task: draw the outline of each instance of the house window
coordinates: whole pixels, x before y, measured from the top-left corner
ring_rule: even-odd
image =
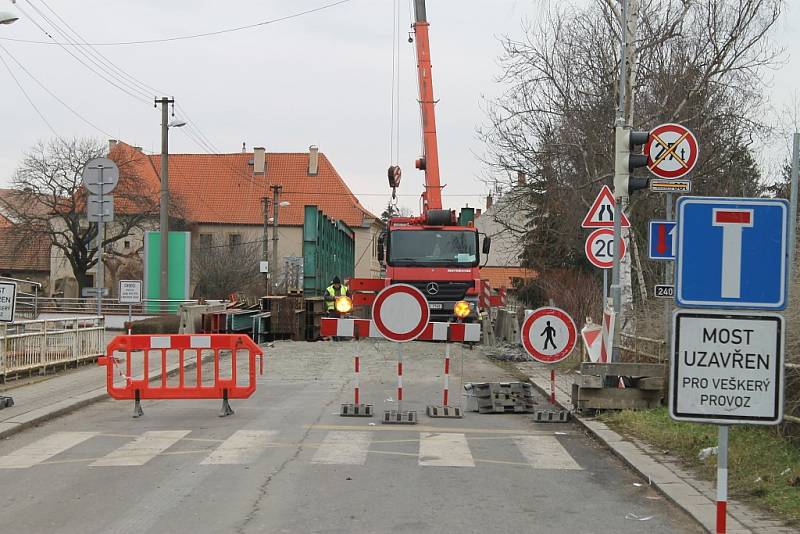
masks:
[[[241,244],[241,234],[229,234],[229,240],[228,245],[229,243],[229,248],[233,249]]]
[[[130,249],[131,245],[131,244],[130,240],[124,240],[123,244],[123,248],[126,249]]]
[[[207,233],[201,233],[198,237],[198,244],[201,249],[206,249],[210,247],[212,243],[212,235]]]

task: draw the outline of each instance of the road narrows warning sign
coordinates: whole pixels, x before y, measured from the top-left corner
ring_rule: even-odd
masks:
[[[614,213],[616,204],[612,192],[608,186],[604,185],[584,218],[581,225],[584,228],[610,228],[614,226]],[[621,220],[621,227],[625,228],[630,227],[630,222],[623,212]]]
[[[565,311],[554,307],[543,307],[533,311],[524,321],[521,330],[521,338],[522,344],[526,351],[534,360],[544,363],[556,363],[568,357],[575,346],[577,339],[577,329],[573,320]]]

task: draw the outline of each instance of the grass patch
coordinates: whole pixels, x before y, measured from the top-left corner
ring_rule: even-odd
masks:
[[[731,496],[743,502],[750,503],[775,514],[795,525],[800,524],[800,450],[788,440],[778,434],[774,428],[735,425],[730,427],[729,440],[729,491]],[[716,455],[700,462],[698,455],[703,448],[717,446],[717,426],[711,425],[676,422],[669,417],[666,407],[652,410],[634,411],[629,410],[605,414],[602,418],[611,428],[625,435],[636,437],[679,458],[686,464],[695,469],[699,476],[708,480],[714,480],[716,471]]]

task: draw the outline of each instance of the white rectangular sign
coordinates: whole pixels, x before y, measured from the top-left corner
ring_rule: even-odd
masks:
[[[15,282],[0,282],[0,322],[13,322],[15,317],[16,295],[17,286]]]
[[[781,315],[755,312],[699,311],[681,309],[674,311],[669,401],[670,416],[675,420],[726,424],[740,423],[770,425],[779,423],[783,418],[784,346],[784,321]]]
[[[120,280],[119,283],[118,300],[120,304],[140,304],[142,301],[142,281],[138,280]]]

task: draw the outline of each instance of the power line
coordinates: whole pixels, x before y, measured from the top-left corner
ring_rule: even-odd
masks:
[[[96,130],[109,138],[113,138],[114,136],[105,131],[84,117],[49,89],[40,81],[20,62],[2,45],[0,43],[0,49],[4,51],[17,65],[21,69],[38,85],[52,97],[60,103],[78,118]]]
[[[4,58],[0,54],[0,59],[8,72],[13,79],[20,90],[33,108],[42,120],[57,138],[61,139],[61,136],[56,131],[52,125],[33,101],[13,72]]]
[[[116,82],[120,80],[115,81],[107,76],[103,73],[96,70],[63,44],[57,41],[56,44],[86,68],[105,81],[133,98],[141,101],[149,105],[149,101],[141,96],[142,93],[137,94],[132,91],[130,87]],[[17,4],[17,8],[36,26],[46,35],[54,40],[53,36],[33,17]],[[70,39],[65,33],[56,26],[54,26],[55,30]],[[81,47],[72,42],[71,45],[76,46],[86,57],[86,54]],[[96,61],[89,57],[89,61],[97,65]],[[41,16],[41,12],[36,7],[31,5]],[[42,17],[47,21],[47,17]]]
[[[120,74],[120,76],[129,80],[135,85],[143,89],[145,94],[149,92],[156,94],[167,94],[162,91],[142,82],[115,64],[104,55],[96,49],[84,38],[62,17],[48,4],[43,0],[39,1],[60,21],[87,47],[93,52],[93,55],[110,68]],[[30,0],[27,0],[30,4]]]
[[[91,46],[120,46],[161,43],[193,39],[213,36],[246,30],[268,25],[292,19],[324,10],[343,4],[350,2],[352,0],[338,0],[338,1],[323,5],[316,8],[310,9],[274,19],[270,19],[252,24],[229,28],[208,32],[163,38],[142,40],[110,42],[84,43]],[[63,43],[55,41],[43,41],[12,38],[5,37],[0,39],[24,43],[37,44],[76,46],[74,43]]]

